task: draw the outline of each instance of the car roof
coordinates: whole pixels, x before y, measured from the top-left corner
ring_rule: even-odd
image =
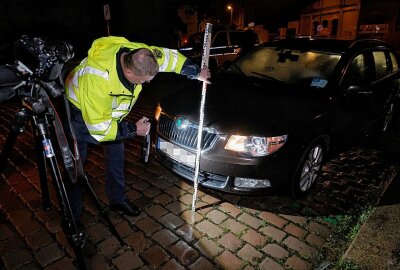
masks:
[[[317,38],[308,36],[306,37],[300,36],[302,37],[288,37],[275,39],[270,42],[264,44],[261,46],[273,46],[278,48],[282,48],[302,50],[307,50],[324,51],[326,52],[343,54],[350,49],[360,49],[382,47],[387,47],[387,44],[383,40],[370,39],[348,40],[343,40],[327,38]]]

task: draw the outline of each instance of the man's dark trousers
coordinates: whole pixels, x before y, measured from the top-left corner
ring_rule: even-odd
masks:
[[[102,143],[105,159],[106,177],[105,190],[110,204],[118,203],[122,203],[126,201],[125,189],[124,166],[124,140],[119,140],[110,142]],[[78,149],[80,153],[83,164],[86,163],[87,158],[88,144],[94,144],[99,145],[99,142],[94,139],[89,133],[82,117],[81,112],[71,104],[71,120],[72,124],[78,144]],[[83,206],[83,196],[82,187],[78,184],[72,184],[70,181],[66,181],[66,186],[73,214],[75,219],[79,220]]]

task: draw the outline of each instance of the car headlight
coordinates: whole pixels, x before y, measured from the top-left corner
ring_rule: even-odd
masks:
[[[253,157],[265,156],[277,151],[284,145],[287,139],[287,135],[271,137],[244,136],[236,135],[231,135],[225,147],[226,150],[236,151],[240,154]]]

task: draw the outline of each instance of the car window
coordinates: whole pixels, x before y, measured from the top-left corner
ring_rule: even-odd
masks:
[[[368,67],[366,57],[363,53],[355,57],[347,69],[344,78],[344,84],[347,85],[360,85],[364,84],[369,81],[368,74]]]
[[[238,46],[242,48],[245,48],[253,46],[258,43],[258,37],[256,33],[249,31],[245,31],[247,32],[231,32],[229,33],[230,37],[230,42],[231,46]]]
[[[372,53],[375,65],[375,79],[378,80],[390,74],[390,71],[388,67],[387,62],[386,56],[384,51],[374,51]]]
[[[226,32],[218,32],[215,37],[212,43],[212,47],[217,47],[226,46],[228,45]]]
[[[397,60],[395,56],[392,52],[390,52],[390,56],[392,65],[392,71],[395,72],[399,70],[399,68]]]
[[[261,47],[245,55],[226,71],[251,77],[255,77],[263,79],[272,80],[270,79],[281,81],[290,84],[294,84],[307,82],[312,86],[321,87],[325,87],[329,79],[341,56],[340,54],[333,54],[325,52],[283,49],[274,47]]]

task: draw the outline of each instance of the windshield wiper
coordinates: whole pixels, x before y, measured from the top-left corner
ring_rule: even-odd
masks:
[[[269,80],[272,81],[274,81],[281,82],[275,78],[272,77],[261,73],[255,72],[254,71],[250,73],[253,74]]]

